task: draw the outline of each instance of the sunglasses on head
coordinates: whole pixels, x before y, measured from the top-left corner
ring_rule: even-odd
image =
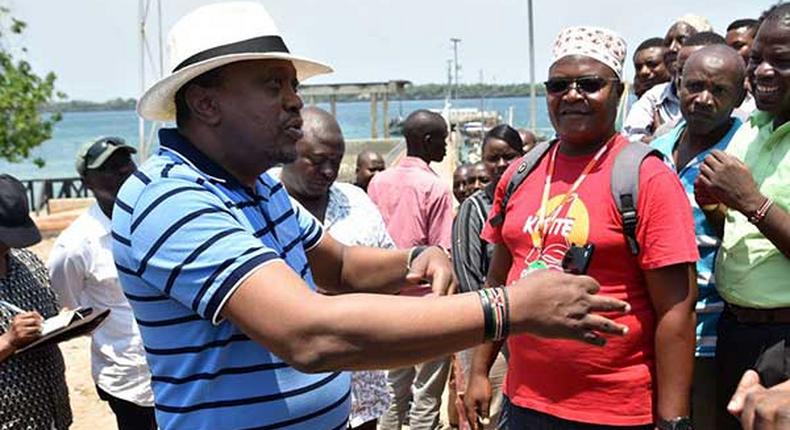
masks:
[[[115,138],[106,138],[98,141],[93,144],[86,153],[84,157],[86,165],[89,165],[95,160],[110,146],[120,146],[125,145],[125,141]]]
[[[583,76],[585,77],[573,78],[552,78],[546,81],[544,84],[548,93],[553,94],[563,94],[573,88],[580,92],[588,94],[595,93],[599,91],[606,86],[608,82],[616,82],[620,80],[616,78],[604,78],[596,76]]]

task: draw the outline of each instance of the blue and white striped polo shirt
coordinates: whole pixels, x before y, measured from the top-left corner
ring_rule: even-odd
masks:
[[[290,200],[281,183],[264,174],[259,177],[253,190],[245,187],[194,147],[174,129],[162,129],[159,134],[161,146],[159,153],[146,161],[122,187],[112,217],[113,250],[121,284],[131,304],[140,329],[152,375],[157,422],[161,429],[345,429],[350,409],[350,376],[343,372],[314,374],[301,373],[248,337],[230,321],[222,321],[220,310],[237,286],[256,268],[276,259],[282,259],[314,289],[314,284],[305,252],[320,242],[323,232],[321,225],[305,210]],[[281,285],[260,285],[259,288],[285,288]]]
[[[697,336],[696,357],[715,357],[717,329],[719,317],[725,304],[717,292],[713,274],[716,255],[721,242],[714,229],[707,220],[702,210],[697,203],[694,194],[694,184],[699,174],[700,167],[706,156],[714,149],[725,150],[736,131],[742,124],[741,120],[732,117],[733,124],[727,134],[714,146],[700,153],[678,172],[673,162],[673,153],[686,126],[685,121],[681,121],[677,126],[668,133],[654,140],[651,144],[664,155],[667,162],[678,175],[692,207],[695,225],[696,239],[700,257],[696,264],[697,274],[698,298],[696,306],[697,320],[696,334]]]

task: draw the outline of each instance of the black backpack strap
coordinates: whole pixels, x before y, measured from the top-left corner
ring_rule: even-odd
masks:
[[[614,200],[621,217],[624,235],[630,251],[634,255],[638,255],[640,251],[639,245],[636,239],[636,230],[638,219],[637,209],[639,186],[639,173],[642,162],[649,156],[657,156],[663,159],[663,155],[657,150],[641,142],[633,142],[626,145],[616,156],[612,172],[611,183],[611,189]]]
[[[511,177],[499,206],[499,212],[490,220],[490,224],[495,227],[501,226],[504,222],[507,205],[512,195],[524,180],[539,163],[544,156],[557,140],[540,142],[521,158],[519,167]]]

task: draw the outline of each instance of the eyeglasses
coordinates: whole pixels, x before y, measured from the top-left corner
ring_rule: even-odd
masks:
[[[104,138],[94,143],[88,150],[84,156],[85,164],[86,166],[92,163],[110,146],[122,146],[126,144],[122,139],[116,138]]]
[[[587,94],[596,93],[606,86],[608,82],[617,82],[620,80],[616,78],[604,78],[596,76],[583,76],[585,77],[573,78],[555,78],[547,80],[544,84],[548,93],[553,94],[563,94],[573,88],[580,92]]]

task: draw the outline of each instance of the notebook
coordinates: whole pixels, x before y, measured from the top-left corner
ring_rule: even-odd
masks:
[[[110,309],[106,309],[100,312],[94,312],[93,308],[87,307],[62,312],[55,316],[45,320],[42,325],[42,336],[38,339],[24,347],[17,350],[17,354],[43,346],[66,341],[76,337],[88,334],[94,331],[107,317],[110,313]]]

